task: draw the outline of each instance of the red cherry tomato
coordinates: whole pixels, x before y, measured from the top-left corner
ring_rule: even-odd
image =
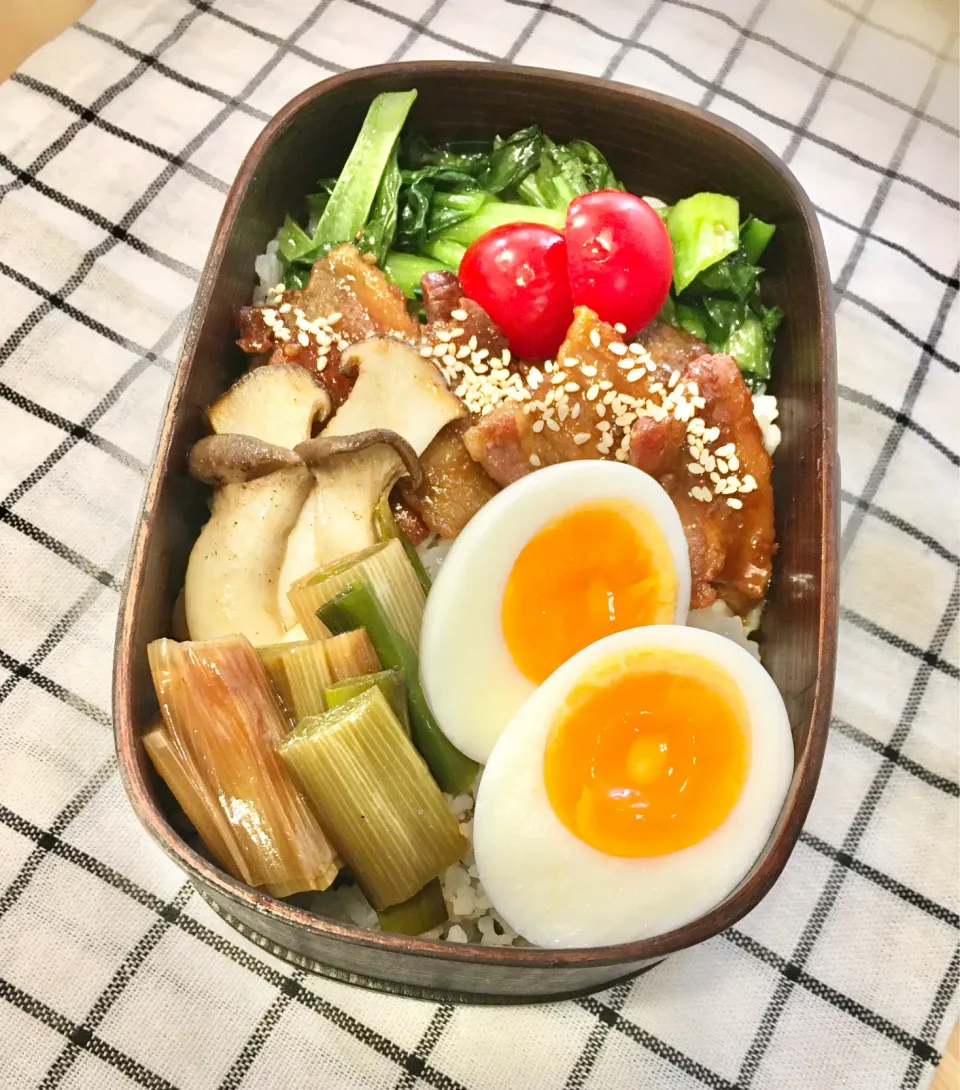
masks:
[[[542,225],[519,223],[493,228],[469,246],[460,264],[459,279],[465,296],[480,305],[505,334],[512,354],[526,360],[542,360],[553,356],[559,348],[572,321],[573,311],[567,265],[567,249],[562,233]]]
[[[572,201],[567,211],[566,228],[570,284],[575,305],[589,307],[604,321],[611,324],[622,323],[630,336],[647,325],[659,312],[668,294],[673,272],[672,246],[666,228],[657,212],[643,200],[631,194],[612,190],[603,190],[582,195]]]

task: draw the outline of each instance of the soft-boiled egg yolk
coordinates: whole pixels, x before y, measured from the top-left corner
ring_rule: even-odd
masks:
[[[600,684],[584,683],[570,693],[565,714],[552,726],[544,756],[545,787],[552,808],[569,831],[590,846],[608,855],[636,858],[663,855],[700,842],[726,819],[741,793],[749,765],[748,721],[742,697],[708,660],[683,655],[668,666],[628,673]]]
[[[580,650],[607,635],[630,628],[673,621],[677,595],[677,577],[667,541],[660,527],[648,513],[627,505],[585,505],[561,516],[534,535],[520,552],[507,578],[502,607],[502,627],[506,646],[518,669],[532,682],[539,683]]]
[[[535,689],[496,739],[479,784],[473,818],[473,850],[482,888],[502,919],[529,941],[548,948],[597,947],[666,933],[701,916],[733,892],[766,850],[793,777],[793,743],[786,707],[771,677],[749,652],[723,636],[682,625],[653,625],[615,633],[578,652]]]

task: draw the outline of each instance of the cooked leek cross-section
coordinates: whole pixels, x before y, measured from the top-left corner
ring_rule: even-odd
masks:
[[[318,714],[326,709],[324,691],[333,681],[322,640],[301,642],[276,644],[258,649],[258,653],[288,717],[294,725],[307,716]]]
[[[417,550],[399,527],[391,509],[388,493],[385,493],[378,504],[375,514],[375,523],[378,535],[381,541],[397,538],[399,540],[425,594],[428,594],[432,584],[429,575]]]
[[[408,737],[410,732],[405,680],[402,669],[392,669],[362,676],[349,678],[327,688],[324,695],[327,707],[332,708],[344,703],[375,685],[381,690]]]
[[[433,716],[419,682],[419,661],[416,649],[402,636],[391,622],[372,587],[367,582],[358,582],[345,588],[319,610],[321,619],[332,632],[343,632],[361,628],[365,629],[384,668],[403,668],[406,681],[412,740],[441,788],[451,794],[457,795],[469,789],[477,774],[479,766],[459,751],[443,733]]]
[[[345,587],[360,580],[370,583],[392,625],[414,647],[418,646],[425,603],[425,593],[398,538],[391,538],[318,569],[294,583],[288,595],[298,619],[310,638],[319,638],[325,634],[318,625],[317,611]]]
[[[157,768],[217,859],[236,877],[277,897],[329,887],[338,870],[335,853],[274,749],[288,731],[263,667],[253,646],[244,636],[229,636],[210,641],[178,643],[168,639],[157,640],[148,646],[148,658],[167,737],[154,737],[147,749]]]
[[[410,935],[417,935],[439,926],[447,921],[448,915],[440,881],[435,879],[406,901],[394,906],[389,907],[377,913],[381,930]]]
[[[304,788],[321,823],[373,907],[378,911],[408,900],[462,856],[468,844],[436,783],[405,734],[379,688],[374,687],[320,716],[307,719],[277,745],[277,751]]]
[[[249,883],[250,877],[243,857],[239,852],[235,840],[222,810],[188,755],[179,745],[161,720],[153,725],[143,736],[143,745],[155,768],[170,790],[206,846],[221,866]]]
[[[379,672],[382,667],[373,645],[365,630],[357,629],[334,636],[325,641],[324,646],[332,681],[337,682]]]

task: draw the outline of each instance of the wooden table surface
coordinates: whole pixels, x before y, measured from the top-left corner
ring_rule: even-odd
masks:
[[[91,0],[0,0],[0,80],[6,79],[30,54],[81,16],[90,5]],[[954,1029],[945,1053],[930,1090],[960,1090],[960,1023]]]

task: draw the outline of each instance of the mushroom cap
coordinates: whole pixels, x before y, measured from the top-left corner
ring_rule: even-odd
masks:
[[[246,435],[232,434],[216,435],[203,438],[194,445],[189,456],[188,467],[191,477],[215,487],[235,483],[246,483],[282,469],[302,465],[301,459],[291,450]]]

